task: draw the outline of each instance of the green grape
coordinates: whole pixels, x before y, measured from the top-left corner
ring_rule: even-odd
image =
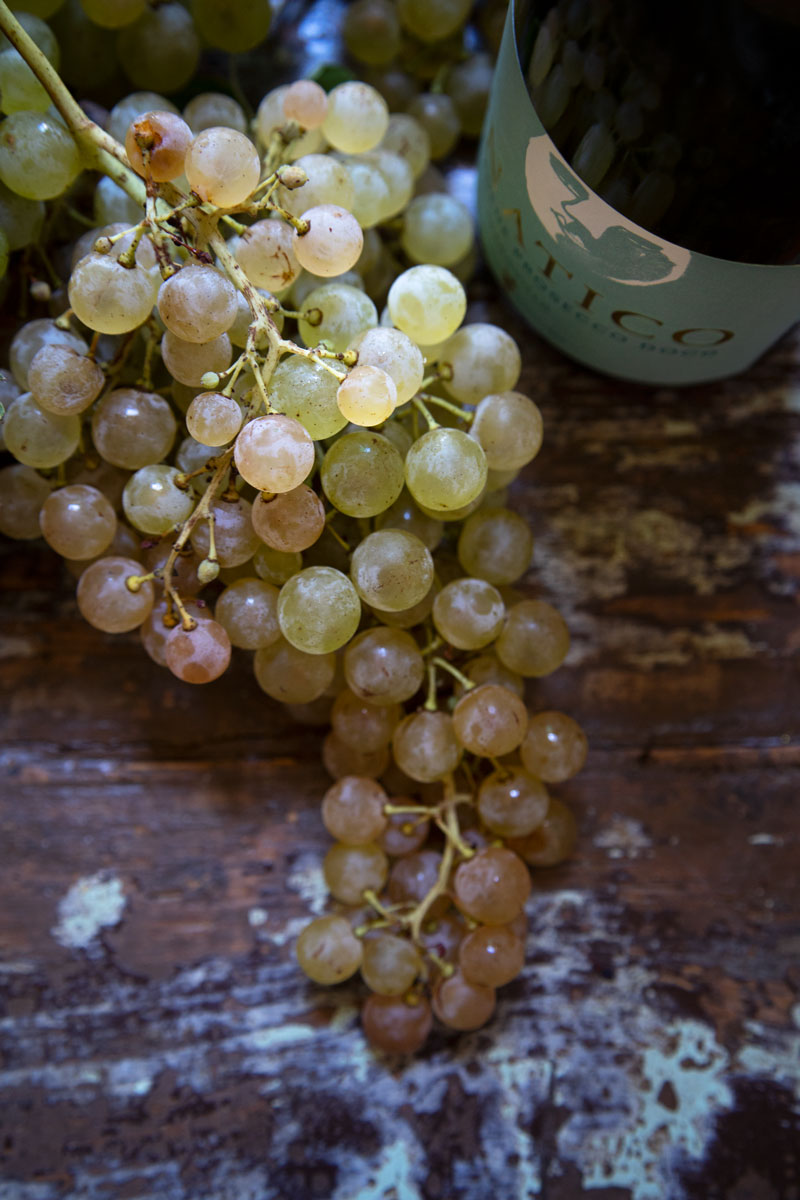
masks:
[[[530,565],[533,548],[533,540],[529,527],[523,518],[508,509],[498,508],[487,508],[474,513],[466,521],[459,537],[458,548],[459,560],[467,573],[497,586],[503,586],[514,582],[525,574]]]
[[[108,29],[116,29],[131,24],[141,16],[147,7],[147,0],[80,0],[81,6],[88,18],[95,24]]]
[[[389,116],[387,104],[378,91],[369,85],[358,81],[347,81],[336,86],[328,94],[327,112],[321,128],[328,142],[337,150],[350,154],[356,154],[371,150],[382,140],[388,126]]]
[[[21,111],[46,112],[51,103],[50,96],[17,50],[11,48],[0,51],[0,106],[6,114]],[[50,28],[43,21],[24,13],[26,30],[56,70],[58,70],[60,57],[58,44]]]
[[[463,26],[467,20],[472,4],[472,0],[398,0],[398,14],[403,27],[424,42],[434,42],[450,36]]]
[[[177,92],[190,80],[196,69],[200,52],[200,44],[192,17],[181,4],[172,0],[155,8],[148,8],[136,22],[122,29],[118,35],[118,53],[120,62],[128,78],[139,88]]]
[[[405,459],[405,475],[407,487],[416,502],[428,510],[443,512],[462,508],[480,496],[486,484],[487,472],[486,458],[482,448],[467,434],[460,430],[444,427],[430,430],[414,443]]]
[[[75,415],[57,415],[40,408],[30,393],[24,393],[14,400],[7,410],[3,424],[3,432],[6,448],[18,461],[33,468],[44,469],[55,467],[70,458],[78,446],[81,426],[79,417]]]
[[[361,965],[363,954],[362,941],[353,934],[350,924],[342,916],[326,915],[316,919],[304,928],[297,941],[296,954],[301,969],[314,982],[324,985],[334,985],[354,975]]]
[[[13,193],[34,200],[45,200],[60,196],[69,186],[80,172],[82,165],[78,148],[61,119],[56,115],[33,112],[15,112],[0,123],[0,178]]]
[[[375,516],[387,509],[399,496],[403,487],[403,461],[398,451],[388,439],[379,434],[367,430],[341,435],[327,451],[320,470],[321,483],[326,496],[333,506],[346,515],[359,518]]]
[[[539,409],[529,398],[516,391],[507,391],[485,396],[477,406],[470,431],[484,449],[488,466],[494,470],[518,469],[530,462],[538,453],[542,442],[543,425]]]
[[[381,530],[367,536],[353,552],[351,563],[351,577],[361,599],[375,609],[395,612],[407,609],[419,603],[427,594],[433,582],[434,569],[432,556],[422,541],[412,533],[400,530]]]
[[[564,619],[553,606],[542,600],[523,600],[509,608],[503,629],[497,640],[496,649],[499,658],[507,667],[526,677],[541,677],[549,674],[561,665],[569,649],[569,631]]]
[[[330,686],[334,678],[336,666],[335,654],[309,654],[298,649],[281,636],[277,641],[256,651],[253,664],[256,679],[261,689],[274,699],[287,704],[306,704],[318,699]]]
[[[283,637],[298,649],[310,654],[327,654],[347,644],[356,632],[361,616],[361,605],[355,587],[343,573],[331,567],[313,566],[301,571],[286,582],[281,590],[278,602],[278,619]]]
[[[412,200],[403,214],[403,229],[401,240],[404,251],[413,262],[451,267],[459,262],[472,248],[474,237],[472,218],[468,209],[462,202],[446,194],[433,193],[419,196]]]
[[[164,535],[189,516],[195,505],[195,500],[190,493],[178,487],[176,481],[181,476],[178,468],[162,464],[154,464],[140,469],[133,474],[125,486],[123,493],[123,507],[126,517],[134,527],[148,534]]]
[[[253,565],[256,572],[259,577],[279,587],[302,569],[303,562],[301,552],[288,552],[277,550],[263,543],[256,551],[253,557]]]
[[[266,38],[273,17],[270,0],[200,0],[192,0],[192,11],[197,28],[201,36],[213,47],[233,53],[240,53],[254,48]]]
[[[337,400],[338,381],[335,376],[318,363],[296,355],[289,355],[277,365],[269,382],[269,394],[272,405],[275,410],[295,419],[303,425],[314,440],[326,439],[335,435],[346,425],[347,420],[338,407]]]
[[[466,311],[466,296],[463,286],[451,272],[440,266],[419,265],[411,268],[399,275],[390,288],[387,303],[392,323],[420,345],[432,345],[450,337],[460,325]]]
[[[43,203],[24,199],[0,182],[0,226],[7,241],[7,249],[11,251],[25,247],[36,241],[40,234],[45,212]]]
[[[377,325],[378,315],[374,304],[364,292],[349,285],[337,283],[327,283],[311,291],[306,297],[303,304],[303,316],[298,323],[299,334],[306,346],[315,346],[324,341],[336,352],[343,352],[360,333]],[[310,317],[316,322],[311,324]]]

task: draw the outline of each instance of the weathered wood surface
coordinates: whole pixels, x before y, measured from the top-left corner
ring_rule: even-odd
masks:
[[[538,534],[536,565],[525,585],[563,605],[575,635],[568,664],[531,694],[579,717],[593,747],[585,774],[560,789],[580,813],[581,842],[574,862],[536,877],[527,971],[503,992],[495,1022],[473,1036],[437,1034],[414,1062],[395,1062],[366,1050],[357,1024],[357,986],[322,992],[303,981],[292,962],[292,936],[325,901],[318,868],[327,843],[316,808],[325,783],[316,734],[296,727],[255,686],[244,654],[223,682],[198,690],[165,676],[130,637],[105,638],[78,619],[69,582],[44,547],[4,547],[2,610],[2,786],[0,1143],[4,1199],[278,1200],[310,1197],[475,1200],[485,1197],[786,1200],[798,1194],[800,1036],[797,829],[800,759],[797,592],[800,578],[800,378],[797,338],[789,338],[743,379],[700,389],[664,393],[600,380],[547,350],[511,319],[527,350],[524,386],[538,392],[547,422],[547,445],[514,492]]]

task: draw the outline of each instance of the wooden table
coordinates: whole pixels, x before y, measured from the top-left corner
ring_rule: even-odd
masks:
[[[357,984],[323,992],[304,981],[292,960],[295,933],[325,902],[319,862],[328,842],[317,812],[325,780],[315,732],[296,727],[257,689],[244,653],[223,680],[203,690],[181,684],[150,663],[134,635],[106,638],[79,620],[67,575],[41,545],[4,545],[2,612],[2,872],[0,876],[2,1047],[0,1118],[5,1200],[280,1200],[312,1197],[450,1200],[541,1197],[545,1200],[788,1200],[799,1195],[800,1126],[792,1095],[800,1073],[800,930],[797,923],[797,810],[800,782],[798,582],[800,578],[800,346],[792,335],[743,378],[694,390],[656,391],[603,380],[567,362],[506,315],[525,348],[524,387],[541,396],[547,446],[514,488],[514,501],[537,533],[536,567],[524,584],[560,604],[575,640],[566,666],[532,690],[532,703],[565,708],[584,723],[592,743],[586,772],[558,791],[579,813],[581,840],[574,862],[539,874],[530,907],[529,963],[522,977],[503,991],[494,1023],[472,1036],[436,1032],[418,1058],[403,1063],[370,1052],[357,1025]],[[474,307],[473,318],[501,313],[494,301]]]

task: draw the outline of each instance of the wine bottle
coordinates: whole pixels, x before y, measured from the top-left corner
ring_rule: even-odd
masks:
[[[788,0],[674,0],[668,7],[637,0],[575,0],[556,4],[511,0],[480,155],[479,210],[482,237],[488,262],[514,303],[538,331],[577,360],[616,376],[651,383],[694,384],[743,371],[800,316],[800,222],[796,216],[800,166],[800,85],[793,67],[800,55],[800,17]]]

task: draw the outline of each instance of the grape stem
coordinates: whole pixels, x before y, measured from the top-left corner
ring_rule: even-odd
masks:
[[[428,426],[428,430],[431,431],[441,428],[432,415],[423,400],[420,396],[414,396],[411,402],[415,409],[422,414],[426,421]]]
[[[470,679],[445,659],[437,656],[431,660],[431,666],[439,667],[451,674],[464,689],[466,692],[472,689],[477,685]]]
[[[457,405],[443,398],[427,393],[422,392],[421,396],[426,404],[432,404],[448,411],[466,423],[471,423],[474,417],[474,413],[466,411]]]
[[[190,537],[191,533],[200,520],[209,517],[211,505],[220,487],[225,474],[232,460],[234,451],[232,446],[218,460],[211,479],[203,495],[195,508],[183,524],[163,568],[163,581],[168,603],[173,602],[180,613],[184,629],[191,632],[196,626],[196,622],[186,611],[172,582],[172,573],[178,556]],[[213,533],[210,543],[213,547]]]

